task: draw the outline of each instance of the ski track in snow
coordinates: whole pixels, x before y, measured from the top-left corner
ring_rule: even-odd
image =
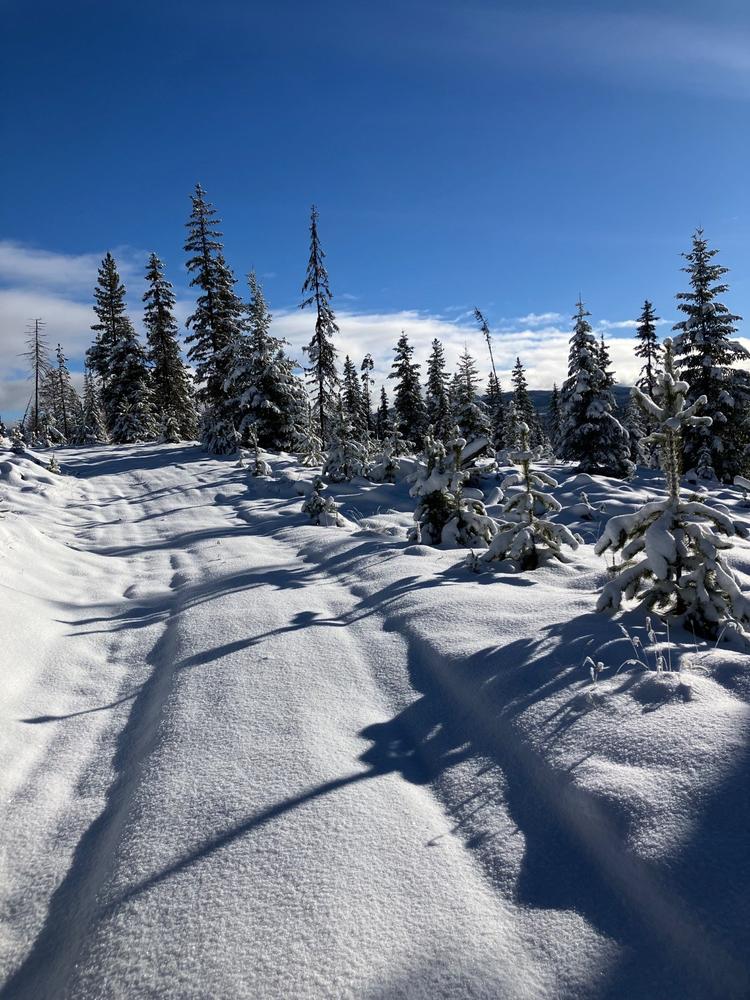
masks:
[[[590,613],[601,574],[593,561],[557,571],[565,586],[548,592],[553,617],[528,580],[467,579],[456,553],[436,553],[380,531],[376,516],[354,531],[305,526],[288,462],[275,482],[255,481],[231,461],[205,458],[196,447],[132,447],[63,451],[63,468],[79,475],[54,482],[37,508],[30,502],[7,560],[18,617],[8,647],[14,658],[33,661],[36,672],[11,691],[3,715],[11,734],[4,783],[1,967],[6,976],[0,1000],[124,998],[295,997],[741,997],[748,989],[746,958],[735,937],[745,918],[721,901],[702,913],[703,878],[711,901],[732,879],[711,856],[707,842],[689,848],[696,807],[713,793],[706,776],[680,786],[678,765],[665,754],[654,784],[644,756],[657,737],[671,747],[679,726],[696,768],[721,753],[745,760],[750,723],[746,703],[710,679],[699,690],[707,714],[683,724],[680,704],[647,713],[649,689],[610,679],[611,704],[624,704],[621,736],[615,710],[582,687],[579,667],[593,635],[614,643],[612,623]],[[724,818],[728,797],[707,810],[706,833],[723,857],[738,848],[734,884],[747,912],[746,793],[732,825]],[[534,662],[539,673],[532,683],[523,665]],[[736,787],[724,756],[722,778]]]

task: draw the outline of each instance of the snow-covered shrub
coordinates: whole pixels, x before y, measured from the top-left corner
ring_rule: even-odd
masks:
[[[477,559],[477,567],[498,560],[510,560],[516,570],[534,569],[547,558],[564,559],[563,546],[577,549],[580,539],[564,525],[552,522],[548,516],[561,511],[561,505],[545,488],[555,488],[558,484],[556,480],[541,471],[532,468],[534,453],[529,447],[529,428],[523,421],[519,426],[522,449],[512,454],[513,461],[520,467],[503,481],[502,489],[514,489],[503,505],[505,520],[501,523],[488,549]]]
[[[247,429],[247,434],[250,446],[253,450],[253,456],[251,468],[252,475],[256,477],[261,476],[272,476],[272,469],[269,463],[260,457],[258,438],[254,425],[250,425]]]
[[[399,463],[395,455],[395,444],[390,438],[383,442],[381,451],[375,455],[373,460],[370,466],[368,476],[374,481],[386,483],[394,483],[398,474],[399,468]]]
[[[10,434],[11,450],[15,453],[20,454],[25,451],[25,444],[22,432],[20,428],[17,426],[12,429]]]
[[[592,521],[596,519],[598,514],[597,509],[591,504],[588,495],[584,490],[579,493],[580,499],[578,503],[571,506],[568,509],[570,513],[580,520]]]
[[[302,512],[307,514],[313,524],[323,526],[344,526],[346,522],[338,510],[332,498],[321,496],[326,487],[320,477],[316,476],[312,483],[310,492],[302,505]]]
[[[410,540],[432,545],[443,544],[455,547],[487,547],[497,529],[495,521],[488,515],[481,499],[463,497],[462,487],[469,473],[461,469],[462,453],[467,444],[456,427],[446,447],[428,431],[425,436],[424,460],[422,468],[411,477],[410,495],[420,498],[414,514],[415,525],[409,533]]]
[[[208,407],[202,413],[200,423],[201,441],[204,450],[213,455],[219,455],[234,454],[238,449],[238,435],[232,419],[227,415],[223,415],[216,408]]]
[[[172,444],[181,442],[179,419],[172,413],[168,413],[162,416],[159,435],[158,442],[163,444],[167,443]]]
[[[732,548],[731,537],[748,537],[747,529],[734,522],[726,511],[713,508],[698,500],[680,498],[680,476],[682,460],[682,436],[685,428],[711,424],[711,418],[696,415],[706,400],[701,396],[688,406],[685,401],[689,386],[675,377],[672,344],[668,338],[664,345],[664,371],[658,378],[653,400],[636,388],[634,394],[648,414],[654,419],[657,428],[649,437],[658,448],[661,466],[667,481],[668,495],[664,500],[648,502],[636,512],[611,518],[595,548],[596,553],[621,552],[623,563],[613,571],[617,574],[604,588],[597,604],[597,610],[618,610],[624,599],[634,599],[647,608],[654,608],[674,623],[687,626],[702,636],[715,637],[723,632],[745,635],[750,622],[750,601],[743,596],[736,577],[722,558],[722,552]]]
[[[57,474],[61,474],[61,468],[58,462],[55,454],[53,453],[50,459],[48,466],[48,471]]]

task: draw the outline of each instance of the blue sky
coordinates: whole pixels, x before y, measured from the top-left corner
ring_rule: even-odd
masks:
[[[189,191],[199,179],[223,217],[228,259],[239,276],[254,266],[261,274],[272,306],[295,346],[307,340],[303,317],[293,314],[306,264],[309,204],[316,201],[342,332],[342,347],[359,356],[374,345],[384,364],[403,324],[420,343],[435,332],[479,351],[465,314],[475,303],[484,309],[497,333],[504,368],[522,347],[535,384],[562,375],[566,322],[580,289],[594,316],[619,338],[647,295],[663,317],[674,319],[673,295],[681,286],[679,251],[688,247],[691,230],[700,223],[732,269],[730,305],[750,316],[748,228],[748,111],[750,107],[750,4],[647,3],[329,2],[96,3],[0,2],[3,30],[0,46],[0,183],[0,412],[9,413],[20,397],[15,360],[25,315],[45,315],[51,340],[62,339],[76,358],[84,348],[92,270],[105,249],[117,250],[131,284],[130,306],[138,311],[140,262],[152,247],[163,257],[187,312],[182,246]],[[615,353],[628,375],[629,341]]]

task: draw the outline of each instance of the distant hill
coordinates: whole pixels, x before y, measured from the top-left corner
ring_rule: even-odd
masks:
[[[549,408],[549,404],[552,394],[551,390],[529,390],[530,396],[536,408],[541,414],[545,414]],[[618,408],[622,410],[626,409],[628,404],[631,387],[624,385],[617,384],[613,387],[613,391]],[[511,399],[511,393],[505,392],[504,398]]]

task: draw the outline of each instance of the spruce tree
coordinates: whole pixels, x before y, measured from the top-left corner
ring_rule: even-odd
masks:
[[[111,423],[110,433],[114,443],[120,444],[151,440],[156,438],[158,429],[150,376],[145,352],[130,321],[126,319],[111,353],[111,361],[113,373],[109,383],[109,392]]]
[[[410,345],[406,334],[403,330],[394,351],[394,359],[391,372],[387,378],[396,380],[394,395],[394,408],[396,416],[396,428],[405,439],[420,448],[426,424],[426,415],[419,379],[420,365],[413,361],[414,348]]]
[[[701,228],[693,234],[691,250],[682,255],[687,263],[682,269],[689,277],[690,291],[677,293],[678,307],[686,318],[675,324],[674,350],[679,374],[690,386],[689,401],[706,396],[705,414],[711,418],[711,425],[691,425],[685,433],[685,461],[688,468],[712,469],[718,478],[726,482],[746,469],[748,440],[747,413],[750,390],[747,373],[732,367],[735,362],[747,360],[750,356],[744,347],[731,338],[741,317],[732,314],[719,298],[729,290],[723,278],[729,269],[712,262],[718,251],[710,248]]]
[[[377,438],[382,441],[389,437],[394,429],[390,417],[390,410],[386,390],[383,385],[381,388],[380,402],[375,419],[375,433]]]
[[[346,354],[343,368],[342,391],[342,405],[354,436],[358,441],[362,441],[366,434],[365,409],[362,396],[362,388],[357,367]]]
[[[101,398],[107,420],[110,425],[114,418],[112,407],[112,382],[116,375],[112,362],[113,353],[119,341],[124,335],[128,322],[125,303],[125,287],[120,278],[116,263],[111,253],[107,252],[98,270],[97,284],[94,290],[94,310],[98,321],[90,327],[96,334],[95,340],[86,355],[87,363],[98,380],[101,388]]]
[[[106,418],[101,404],[99,392],[92,369],[87,366],[84,373],[84,387],[82,403],[75,435],[76,444],[105,444],[109,442]]]
[[[518,357],[511,374],[511,381],[513,385],[513,400],[515,407],[517,419],[526,425],[529,429],[530,445],[534,448],[543,447],[548,448],[549,444],[540,419],[529,393],[525,370],[523,365]],[[511,443],[514,447],[520,444],[520,440],[515,440]]]
[[[443,440],[451,428],[451,415],[449,409],[446,364],[443,346],[439,339],[435,338],[432,342],[432,347],[427,366],[427,374],[425,398],[427,418],[437,438]]]
[[[656,331],[656,323],[659,318],[655,315],[652,303],[645,299],[642,311],[638,319],[638,325],[636,331],[637,344],[634,351],[635,355],[643,360],[643,365],[635,384],[644,392],[652,397],[661,364],[662,348],[659,343]]]
[[[557,450],[559,444],[560,438],[562,414],[562,407],[560,394],[556,381],[553,386],[547,418],[547,434],[551,443],[553,450]]]
[[[667,487],[667,498],[646,502],[639,510],[611,518],[595,547],[596,553],[619,552],[623,562],[612,569],[613,579],[604,587],[596,609],[618,611],[624,599],[636,599],[641,607],[658,611],[673,623],[685,626],[699,635],[715,639],[728,632],[750,640],[750,601],[743,594],[736,576],[723,559],[723,551],[731,549],[733,537],[748,537],[748,530],[729,516],[728,512],[692,499],[683,500],[680,491],[684,438],[692,428],[710,426],[711,418],[699,413],[705,408],[706,396],[699,396],[689,403],[690,387],[675,372],[671,339],[664,342],[663,370],[657,377],[653,398],[634,387],[632,394],[657,427],[649,442],[657,448]]]
[[[170,438],[191,439],[196,436],[197,424],[192,381],[189,372],[182,360],[178,340],[178,326],[174,316],[175,298],[171,283],[165,279],[163,263],[154,252],[150,254],[146,275],[147,288],[143,296],[144,307],[144,322],[147,339],[147,356],[151,369],[153,400],[159,422],[166,432],[168,424]]]
[[[575,550],[582,539],[571,532],[565,525],[551,521],[550,516],[561,512],[561,504],[546,490],[558,487],[558,481],[531,466],[537,452],[530,445],[529,427],[521,420],[519,428],[520,449],[511,453],[510,458],[520,469],[504,479],[501,490],[513,490],[505,498],[503,509],[506,518],[500,523],[487,551],[471,563],[475,569],[490,562],[509,560],[516,571],[535,570],[542,561],[552,558],[564,561],[564,545]]]
[[[630,475],[633,469],[627,432],[613,415],[614,401],[611,389],[606,386],[606,377],[599,364],[600,357],[599,348],[587,318],[590,314],[579,299],[575,319],[575,329],[570,341],[568,376],[562,388],[562,424],[560,444],[560,456],[563,460],[577,462],[581,471],[624,477]]]
[[[485,407],[478,394],[479,379],[476,363],[466,346],[458,360],[453,387],[453,411],[462,437],[470,443],[480,438],[490,439],[491,435],[489,416]]]
[[[234,358],[225,386],[232,410],[237,416],[239,437],[248,440],[251,433],[256,436],[259,446],[276,450],[293,450],[306,420],[307,396],[303,382],[294,372],[296,364],[286,353],[287,341],[272,335],[270,330],[272,317],[268,309],[261,285],[253,271],[248,276],[250,299],[248,310],[248,330],[235,341]]]
[[[506,417],[506,406],[503,396],[501,384],[495,372],[491,370],[488,380],[488,386],[486,396],[486,404],[490,418],[493,447],[496,453],[506,447],[505,435]]]
[[[310,252],[305,281],[302,288],[303,300],[299,308],[314,305],[316,312],[315,330],[312,340],[305,350],[310,360],[310,366],[307,370],[313,389],[313,396],[316,406],[321,440],[326,441],[326,417],[334,411],[336,392],[339,382],[335,364],[336,353],[332,339],[339,331],[331,304],[332,295],[327,271],[324,264],[325,254],[320,243],[318,231],[318,212],[313,204],[311,211],[310,232]]]
[[[234,291],[235,279],[224,258],[215,208],[206,201],[203,190],[198,183],[191,198],[192,208],[187,225],[188,233],[184,248],[189,255],[186,266],[191,276],[190,285],[199,289],[195,310],[186,322],[191,333],[185,340],[190,345],[188,356],[195,366],[197,384],[196,399],[203,407],[201,434],[205,449],[217,455],[236,451],[236,431],[225,385],[233,360],[233,351],[244,326],[244,306]]]
[[[368,435],[374,431],[374,420],[372,410],[372,392],[374,385],[374,381],[372,374],[374,367],[374,361],[371,354],[367,353],[363,359],[360,368],[361,376],[361,393],[364,422]]]
[[[611,360],[609,348],[605,340],[604,333],[602,330],[600,337],[598,348],[598,364],[603,376],[602,386],[606,389],[612,388],[616,383],[614,372],[611,368]]]

